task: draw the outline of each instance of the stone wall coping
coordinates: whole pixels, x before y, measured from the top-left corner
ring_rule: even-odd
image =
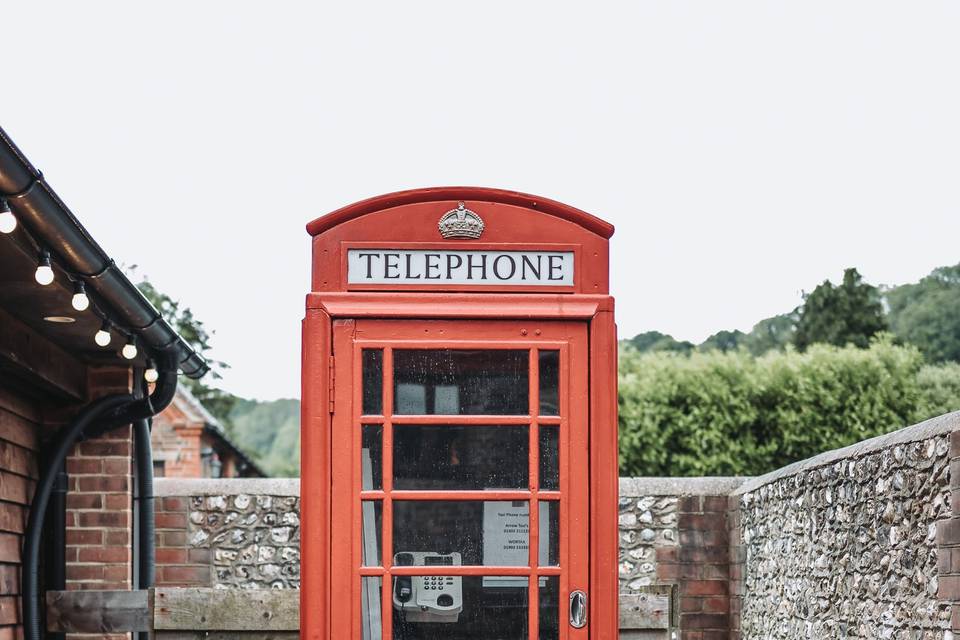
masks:
[[[156,478],[154,482],[154,491],[156,496],[161,497],[167,496],[226,495],[248,494],[253,495],[286,496],[298,497],[300,493],[300,480],[296,478],[227,478],[217,479],[185,478]]]
[[[619,493],[621,497],[672,496],[727,496],[750,478],[743,477],[620,477],[619,482]]]
[[[960,410],[932,418],[922,422],[842,448],[826,452],[805,460],[794,463],[764,475],[747,480],[732,493],[738,495],[754,491],[765,485],[786,477],[835,463],[841,460],[856,458],[898,445],[921,441],[934,437],[960,431]]]

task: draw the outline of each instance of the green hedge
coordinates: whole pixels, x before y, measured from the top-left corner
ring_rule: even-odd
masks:
[[[896,346],[885,336],[864,349],[814,345],[802,354],[789,349],[756,358],[744,352],[698,352],[687,356],[664,352],[641,354],[628,345],[621,346],[619,371],[620,445],[621,474],[628,475],[693,476],[702,475],[758,475],[800,460],[960,408],[960,365],[926,366],[919,351],[911,346]]]

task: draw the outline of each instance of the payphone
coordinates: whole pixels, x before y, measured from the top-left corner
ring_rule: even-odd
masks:
[[[461,578],[457,576],[399,576],[394,578],[393,601],[394,608],[403,613],[402,617],[405,622],[447,622],[456,623],[463,608]],[[460,553],[440,554],[429,552],[400,552],[394,556],[394,566],[457,566],[461,564]]]
[[[518,640],[580,640],[617,638],[617,577],[616,336],[608,284],[608,224],[572,207],[526,194],[481,188],[436,188],[390,194],[351,205],[312,222],[313,272],[303,336],[301,637],[320,640]]]

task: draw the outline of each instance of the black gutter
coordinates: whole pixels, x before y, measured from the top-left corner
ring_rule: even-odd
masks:
[[[43,178],[42,173],[32,165],[4,131],[0,127],[0,196],[6,199],[17,218],[44,247],[49,250],[91,290],[118,315],[118,323],[136,333],[140,344],[155,353],[171,351],[176,354],[177,366],[190,378],[199,379],[209,370],[207,363],[160,315],[154,307],[128,279],[96,242]]]

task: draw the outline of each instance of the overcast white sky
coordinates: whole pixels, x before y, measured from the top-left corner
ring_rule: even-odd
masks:
[[[796,307],[804,291],[854,265],[874,284],[916,280],[936,266],[960,262],[960,37],[960,2],[642,0],[626,3],[488,2],[294,3],[168,2],[150,4],[125,2],[3,3],[2,45],[5,63],[0,122],[110,254],[132,264],[216,330],[214,356],[233,365],[221,386],[241,395],[263,399],[299,395],[299,327],[310,267],[306,221],[361,198],[404,188],[456,184],[493,186],[548,195],[615,223],[612,270],[621,337],[654,328],[695,342],[722,328],[748,330],[756,320]]]

